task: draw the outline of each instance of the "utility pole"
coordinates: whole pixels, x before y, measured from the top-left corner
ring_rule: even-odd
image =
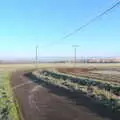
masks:
[[[35,59],[36,69],[38,66],[38,48],[39,48],[37,44],[36,49],[36,55]]]
[[[77,47],[79,47],[79,45],[72,45],[72,46],[74,49],[74,64],[76,68],[77,58]]]

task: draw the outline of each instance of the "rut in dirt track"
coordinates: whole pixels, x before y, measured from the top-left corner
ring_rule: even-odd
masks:
[[[16,98],[17,98],[20,105],[21,111],[25,120],[110,120],[103,117],[102,117],[89,109],[88,107],[82,105],[77,105],[66,97],[65,96],[61,96],[56,94],[46,87],[44,87],[36,82],[33,81],[29,78],[23,75],[26,73],[22,72],[15,72],[17,73],[13,73],[12,80],[12,84],[15,94]],[[58,89],[57,89],[57,92],[64,92]],[[89,101],[88,102],[89,104]]]

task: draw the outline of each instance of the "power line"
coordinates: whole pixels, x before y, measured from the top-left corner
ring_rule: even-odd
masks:
[[[50,44],[46,46],[48,46],[56,44],[61,41],[62,43],[63,41],[62,40],[66,39],[71,36],[78,32],[89,25],[94,22],[101,17],[105,15],[109,12],[116,7],[120,5],[120,0],[118,1],[113,5],[112,6],[101,13],[97,15],[97,16],[90,20],[86,23],[82,25],[78,28],[73,31],[74,32],[69,33],[60,39],[58,39],[60,40],[55,43],[54,41],[54,43],[50,43]],[[44,45],[44,47],[45,47],[45,46]]]
[[[89,21],[78,28],[76,29],[72,32],[63,37],[62,39],[65,39],[80,31],[82,29],[86,27],[90,24],[92,23],[101,17],[105,15],[114,8],[118,6],[119,4],[120,6],[120,0],[111,7],[107,9],[103,12],[98,15]]]

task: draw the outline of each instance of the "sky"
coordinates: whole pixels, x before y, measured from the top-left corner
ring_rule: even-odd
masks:
[[[89,56],[107,56],[105,57],[114,56],[120,56],[120,6],[115,8],[106,15],[102,17],[82,30],[66,39],[61,39],[67,34],[73,31],[77,28],[84,24],[94,17],[108,8],[115,4],[116,0],[1,0],[0,3],[0,59],[27,59],[35,57],[35,46],[38,45],[39,47],[39,57],[52,56],[65,56],[63,57],[73,56],[74,52],[72,45],[80,45],[77,49],[77,56],[81,57],[82,56],[86,57]]]

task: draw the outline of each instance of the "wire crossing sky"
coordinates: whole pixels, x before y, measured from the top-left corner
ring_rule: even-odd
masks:
[[[100,1],[102,0],[91,0],[93,1],[85,0],[56,0],[46,0],[42,1],[38,0],[15,0],[8,0],[0,1],[0,13],[1,17],[0,22],[0,59],[14,59],[23,58],[27,59],[35,57],[35,45],[43,46],[47,47],[39,47],[39,57],[50,56],[64,56],[66,57],[73,56],[73,50],[72,45],[75,44],[81,45],[78,50],[78,56],[108,56],[106,57],[113,56],[120,56],[120,38],[119,34],[120,28],[120,6],[117,5],[120,4],[120,1],[110,0]],[[64,37],[58,42],[58,41],[62,35]],[[81,24],[83,26],[78,28]],[[97,14],[101,12],[103,14]],[[91,23],[94,21],[93,25]],[[87,26],[84,30],[83,28]],[[77,31],[81,30],[81,32]],[[100,17],[103,16],[105,17]]]
[[[63,37],[63,38],[58,41],[58,43],[57,42],[55,43],[50,44],[47,46],[51,45],[55,44],[53,45],[57,44],[59,44],[59,41],[62,40],[66,39],[70,37],[76,33],[80,31],[86,27],[90,24],[94,22],[103,16],[108,14],[110,11],[116,7],[118,7],[120,5],[120,1],[117,1],[116,3],[109,8],[104,11],[101,13],[100,13],[92,19],[90,20],[86,23],[82,25],[78,28],[73,31],[74,32],[69,33]]]
[[[117,2],[111,7],[106,10],[94,18],[89,21],[85,24],[84,24],[77,29],[67,35],[62,38],[65,39],[69,37],[78,32],[85,27],[86,27],[90,24],[92,23],[101,17],[105,15],[109,12],[116,7],[120,5],[120,1]]]

